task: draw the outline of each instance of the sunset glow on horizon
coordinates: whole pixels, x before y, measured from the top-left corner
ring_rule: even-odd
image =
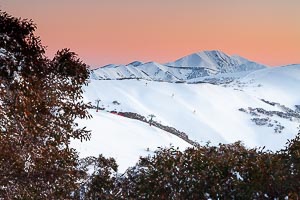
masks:
[[[0,9],[14,16],[31,19],[36,23],[38,28],[36,34],[40,36],[43,44],[47,47],[47,55],[52,57],[57,50],[64,48],[69,48],[77,53],[82,60],[92,67],[98,67],[109,63],[126,64],[135,60],[146,61],[156,61],[162,63],[175,60],[188,54],[205,50],[220,50],[229,55],[237,54],[253,61],[272,66],[300,63],[300,0],[294,0],[191,0],[100,0],[53,0],[49,1],[31,0],[22,1],[18,0],[0,0]]]

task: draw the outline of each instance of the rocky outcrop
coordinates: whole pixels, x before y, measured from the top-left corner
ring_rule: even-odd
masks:
[[[300,105],[295,105],[295,110],[292,109],[284,105],[278,104],[280,103],[273,102],[263,99],[260,100],[269,105],[278,107],[282,110],[280,111],[269,111],[262,108],[256,108],[248,107],[247,109],[243,108],[239,108],[239,111],[246,113],[252,116],[251,121],[255,123],[256,125],[261,126],[273,127],[275,133],[281,133],[284,128],[285,128],[281,123],[274,119],[273,118],[273,117],[277,117],[281,118],[285,120],[294,121],[299,121],[300,123]]]

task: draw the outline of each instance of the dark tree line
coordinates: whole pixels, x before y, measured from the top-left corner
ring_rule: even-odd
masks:
[[[288,142],[286,149],[276,152],[265,151],[262,149],[247,149],[239,142],[233,144],[214,146],[204,146],[197,148],[191,148],[182,152],[173,147],[158,149],[153,156],[141,158],[135,166],[130,168],[122,175],[116,173],[115,162],[109,158],[106,162],[109,165],[97,170],[89,177],[89,184],[86,188],[89,195],[84,198],[89,199],[198,199],[284,199],[287,197],[294,200],[299,199],[300,195],[300,132],[296,138]],[[99,165],[93,164],[99,166],[103,161],[103,157],[99,156]],[[105,178],[105,181],[97,181]],[[101,172],[103,169],[105,173]]]
[[[78,169],[78,156],[74,149],[69,148],[70,139],[74,138],[84,140],[90,137],[89,131],[79,127],[74,121],[75,118],[90,117],[86,110],[90,106],[82,102],[82,92],[81,85],[86,84],[89,75],[86,65],[79,60],[74,53],[66,49],[59,51],[51,61],[45,55],[45,50],[40,41],[34,34],[36,27],[31,21],[18,19],[11,16],[4,12],[0,12],[0,139],[0,199],[66,199],[72,197],[72,192],[78,188],[77,182],[82,175]]]
[[[0,199],[275,199],[283,199],[287,197],[291,199],[299,199],[300,185],[300,134],[294,139],[288,142],[285,149],[278,152],[265,151],[261,149],[247,149],[239,142],[227,145],[221,144],[215,147],[207,145],[188,149],[182,152],[173,147],[160,149],[155,152],[153,156],[141,158],[137,164],[129,169],[123,174],[118,173],[116,160],[109,158],[105,158],[101,155],[97,158],[91,157],[80,160],[76,151],[68,146],[71,139],[89,140],[90,132],[80,127],[74,122],[75,118],[86,118],[91,117],[86,110],[92,106],[82,101],[82,85],[87,84],[89,73],[86,65],[79,60],[74,53],[67,49],[59,50],[54,58],[50,59],[45,56],[45,49],[38,38],[34,34],[36,27],[31,21],[19,19],[11,16],[4,12],[0,12],[0,188]]]

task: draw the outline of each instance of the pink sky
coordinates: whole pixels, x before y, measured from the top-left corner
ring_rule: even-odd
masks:
[[[220,50],[230,55],[237,54],[255,61],[272,66],[296,63],[300,63],[300,0],[186,0],[83,0],[28,0],[24,1],[18,0],[1,0],[0,9],[18,17],[33,19],[38,26],[37,35],[41,36],[43,44],[47,46],[47,53],[51,58],[57,50],[67,47],[76,52],[83,61],[94,68],[110,63],[125,64],[135,60],[165,62],[171,61],[188,54],[204,50]]]

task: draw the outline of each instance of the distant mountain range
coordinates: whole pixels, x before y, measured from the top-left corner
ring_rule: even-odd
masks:
[[[144,63],[139,61],[135,61],[126,65],[119,65],[111,64],[95,69],[91,71],[91,78],[98,80],[109,80],[132,79],[139,79],[159,81],[170,82],[183,82],[198,78],[227,73],[249,72],[265,68],[266,66],[246,59],[239,56],[229,56],[220,51],[212,50],[214,51],[205,51],[192,54],[181,58],[173,62],[162,64],[155,62],[150,62]]]

